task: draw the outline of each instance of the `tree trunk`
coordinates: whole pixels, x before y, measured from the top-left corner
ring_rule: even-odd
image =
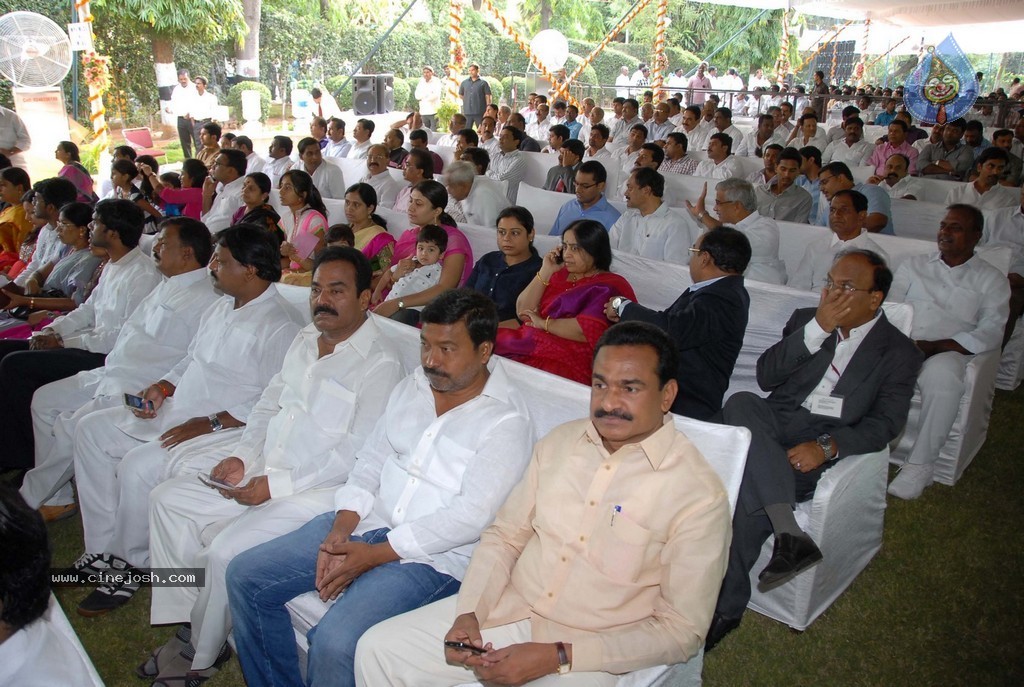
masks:
[[[320,0],[320,15],[322,19],[327,20],[329,16],[330,0]]]
[[[259,59],[261,10],[262,0],[243,0],[243,11],[245,22],[247,26],[247,34],[243,41],[236,46],[235,56],[236,66],[236,75],[241,78],[258,80],[260,76],[260,64]]]
[[[550,28],[550,23],[552,12],[551,0],[541,0],[540,27],[541,30],[546,30]]]
[[[170,111],[170,97],[172,89],[177,83],[177,71],[175,66],[173,44],[169,39],[153,35],[152,44],[156,82],[159,94],[161,122],[166,125],[176,125],[176,118]]]

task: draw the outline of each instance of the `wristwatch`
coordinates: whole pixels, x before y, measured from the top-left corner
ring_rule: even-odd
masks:
[[[208,419],[210,423],[212,433],[222,430],[224,428],[216,413],[209,415]]]
[[[560,675],[564,675],[569,673],[571,669],[571,663],[569,659],[563,642],[556,642],[555,644],[558,656],[559,665],[557,673]]]
[[[404,302],[403,300],[399,300],[397,304],[398,305],[398,309],[401,310],[405,308]]]
[[[621,318],[621,316],[625,306],[631,302],[630,300],[621,296],[616,296],[618,297],[613,298],[611,302],[612,307]]]
[[[833,447],[831,434],[825,433],[816,438],[816,440],[824,455],[825,462],[832,460],[836,456]]]

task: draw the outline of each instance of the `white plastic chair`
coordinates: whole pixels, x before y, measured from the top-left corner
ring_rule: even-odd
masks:
[[[937,236],[939,225],[946,212],[945,206],[939,203],[897,198],[891,201],[894,230],[897,236],[922,240],[931,242],[933,246]]]
[[[525,183],[520,183],[518,195],[518,204],[528,209],[534,217],[535,228],[537,234],[549,234],[552,227],[562,206],[575,198],[575,194],[562,193],[544,190]]]

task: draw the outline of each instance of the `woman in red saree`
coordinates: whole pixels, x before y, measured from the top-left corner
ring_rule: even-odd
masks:
[[[604,316],[604,304],[611,298],[618,296],[635,299],[633,289],[625,279],[609,271],[612,257],[607,230],[594,220],[579,220],[569,225],[563,233],[561,247],[551,251],[544,257],[542,267],[535,278],[520,295],[517,304],[521,326],[499,329],[495,349],[498,354],[587,385],[591,380],[593,351],[598,338],[612,323]]]

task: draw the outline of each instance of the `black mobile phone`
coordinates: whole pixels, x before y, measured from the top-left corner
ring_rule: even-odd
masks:
[[[563,254],[564,248],[559,246],[556,250],[556,256],[555,260],[557,264],[561,264],[564,262],[563,258]]]
[[[153,410],[153,402],[145,400],[142,397],[126,393],[124,393],[124,405],[130,408],[141,410]]]
[[[452,641],[445,641],[444,643],[445,647],[460,650],[468,651],[478,655],[486,653],[485,649],[464,642]]]

